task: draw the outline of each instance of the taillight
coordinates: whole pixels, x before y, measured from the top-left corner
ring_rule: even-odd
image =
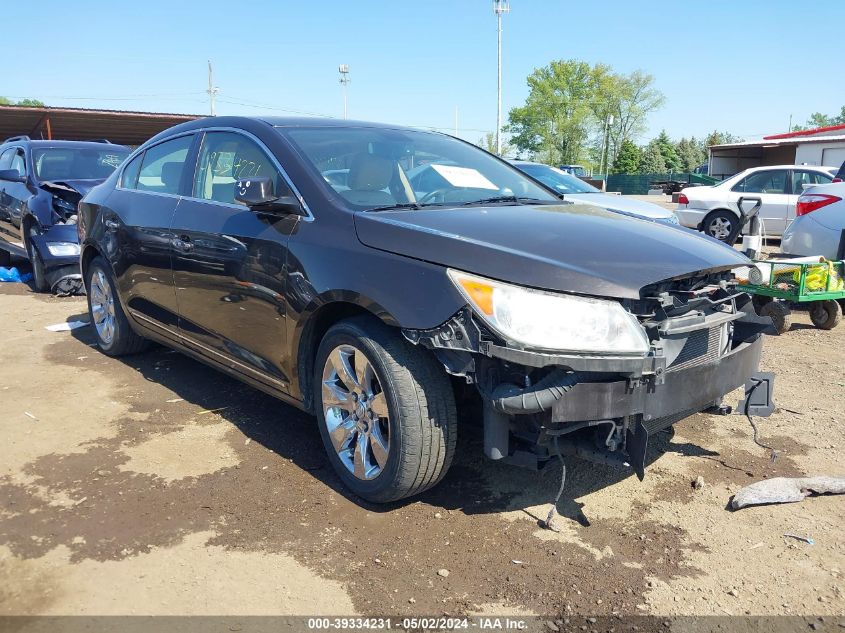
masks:
[[[833,178],[832,183],[839,183],[843,182],[843,179],[838,177],[834,177],[836,178]]]
[[[799,197],[797,204],[796,211],[796,216],[802,216],[831,204],[841,201],[839,197],[826,194],[806,194]]]
[[[689,204],[689,200],[687,196],[683,193],[680,193],[678,197],[678,203],[686,205]]]

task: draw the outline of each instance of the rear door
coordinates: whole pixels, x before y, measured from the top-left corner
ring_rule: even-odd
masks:
[[[753,172],[735,184],[731,190],[734,204],[738,201],[740,197],[759,197],[763,203],[758,214],[763,223],[763,230],[766,235],[781,235],[786,228],[789,205],[789,170],[783,169],[772,169]],[[750,209],[752,205],[744,202],[743,207],[746,211]]]
[[[185,187],[190,187],[193,169],[190,162],[195,153],[193,146],[196,134],[188,134],[167,140],[150,147],[127,163],[122,172],[119,183],[109,197],[102,214],[105,231],[104,244],[116,275],[121,296],[131,316],[142,324],[169,338],[178,338],[178,316],[171,261],[173,235],[170,229],[173,217]]]
[[[180,314],[180,332],[196,351],[282,391],[288,391],[288,377],[285,373],[286,325],[285,280],[289,237],[299,221],[299,216],[256,213],[235,200],[235,179],[266,176],[274,179],[275,195],[289,195],[289,190],[278,163],[256,137],[237,131],[206,131],[200,145],[191,195],[180,202],[174,218],[174,278]]]

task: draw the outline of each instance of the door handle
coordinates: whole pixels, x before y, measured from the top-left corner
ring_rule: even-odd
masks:
[[[120,225],[117,221],[109,219],[104,220],[104,224],[106,228],[113,231],[118,229]]]
[[[173,247],[175,249],[182,252],[189,252],[193,250],[193,245],[191,242],[189,237],[185,236],[180,236],[182,237],[177,237],[171,240],[171,244]]]

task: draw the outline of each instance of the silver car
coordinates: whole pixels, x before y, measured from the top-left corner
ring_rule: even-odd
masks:
[[[679,224],[677,216],[670,210],[652,203],[616,195],[607,194],[577,177],[551,166],[534,162],[515,160],[511,162],[516,168],[561,194],[567,199],[604,208],[613,211],[633,215],[668,224]]]
[[[798,199],[796,207],[796,219],[791,223],[782,236],[781,249],[786,254],[803,256],[820,255],[830,260],[842,259],[845,248],[845,182],[815,186],[806,189]]]

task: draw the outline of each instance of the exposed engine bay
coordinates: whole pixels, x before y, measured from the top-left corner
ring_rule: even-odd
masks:
[[[590,460],[628,466],[643,478],[648,437],[695,413],[709,409],[724,413],[731,411],[721,403],[724,395],[747,382],[758,370],[762,333],[770,327],[769,320],[757,316],[749,295],[740,290],[730,271],[695,275],[643,287],[640,300],[619,300],[625,310],[634,315],[649,339],[649,352],[644,355],[583,355],[529,350],[504,340],[467,307],[437,329],[403,332],[410,341],[430,348],[451,374],[460,376],[476,386],[483,402],[485,456],[530,468],[541,468],[557,454],[574,454]],[[771,376],[765,379],[771,396]]]

